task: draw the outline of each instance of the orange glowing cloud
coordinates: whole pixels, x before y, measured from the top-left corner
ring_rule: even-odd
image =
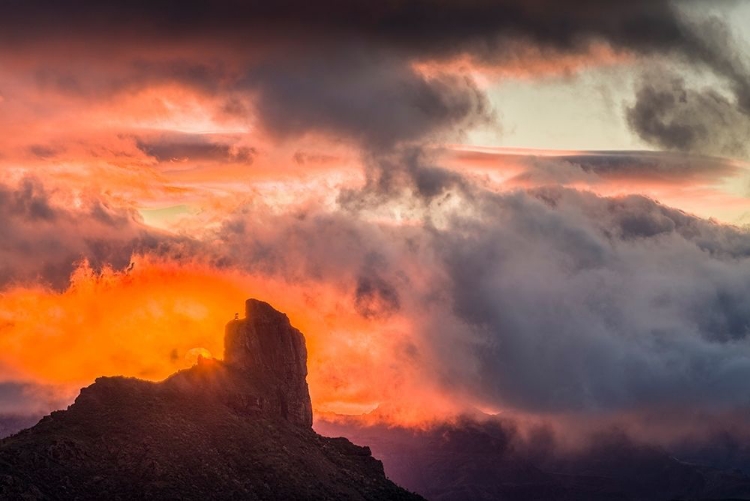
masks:
[[[244,296],[238,287],[225,278],[200,269],[190,270],[167,264],[156,265],[137,259],[134,268],[127,273],[105,268],[100,275],[95,273],[86,262],[81,263],[71,278],[70,288],[59,294],[42,288],[17,287],[4,291],[2,304],[3,334],[1,342],[6,376],[57,383],[82,384],[100,375],[125,374],[159,380],[186,363],[185,357],[191,349],[204,348],[213,353],[221,353],[221,337],[216,335],[230,314],[226,308]]]
[[[278,183],[296,185],[341,183],[361,179],[357,149],[314,134],[277,143],[262,130],[254,127],[250,97],[226,91],[214,94],[184,83],[172,81],[147,81],[112,89],[103,94],[79,95],[61,90],[57,84],[42,85],[34,80],[34,68],[20,67],[19,74],[0,75],[0,85],[6,97],[0,104],[0,166],[7,180],[15,181],[43,171],[46,184],[63,186],[68,190],[101,193],[126,205],[147,209],[160,209],[177,205],[188,205],[197,212],[223,198],[259,191],[282,193]],[[128,80],[120,64],[104,65],[102,79]]]
[[[404,406],[400,413],[383,411],[379,419],[418,422],[429,419],[449,404],[429,383],[420,382],[420,369],[402,347],[410,342],[410,320],[397,317],[383,325],[356,314],[347,305],[348,299],[330,285],[310,283],[296,284],[226,270],[222,271],[200,263],[181,263],[135,256],[130,271],[117,271],[106,268],[98,274],[84,261],[76,269],[68,289],[59,293],[39,287],[14,287],[4,291],[0,305],[0,379],[8,381],[30,381],[47,388],[58,388],[57,393],[70,398],[78,387],[88,384],[97,376],[122,374],[158,381],[179,369],[194,364],[198,355],[221,357],[223,352],[223,328],[249,296],[261,297],[288,314],[293,324],[306,334],[309,354],[309,385],[316,412],[359,413],[371,411],[384,401],[420,400],[420,407]]]

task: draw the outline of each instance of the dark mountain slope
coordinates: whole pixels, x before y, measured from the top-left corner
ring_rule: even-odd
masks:
[[[248,318],[228,324],[226,362],[202,360],[194,367],[176,374],[159,384],[128,378],[101,378],[84,390],[67,410],[54,412],[32,428],[0,441],[0,499],[236,499],[240,500],[267,499],[421,499],[386,480],[381,462],[372,457],[368,448],[356,446],[343,438],[325,438],[313,432],[306,381],[306,354],[302,335],[290,326],[287,318],[263,302],[248,300]]]

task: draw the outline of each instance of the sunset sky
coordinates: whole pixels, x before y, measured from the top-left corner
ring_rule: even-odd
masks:
[[[194,363],[199,353],[222,357],[224,326],[251,296],[263,299],[287,314],[308,339],[310,390],[316,415],[371,413],[367,419],[415,426],[476,411],[569,427],[614,422],[659,441],[726,426],[750,434],[740,417],[750,409],[750,141],[750,1],[487,0],[301,1],[143,1],[117,2],[5,1],[0,11],[0,416],[39,415],[65,406],[98,376],[120,374],[158,380]]]

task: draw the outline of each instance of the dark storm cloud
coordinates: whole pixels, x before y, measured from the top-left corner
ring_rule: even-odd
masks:
[[[643,79],[637,92],[635,104],[627,110],[627,119],[632,129],[646,141],[666,149],[747,158],[750,152],[747,139],[750,135],[750,109],[741,104],[741,100],[750,98],[750,94],[736,94],[731,98],[713,89],[702,89],[698,90],[688,87],[682,78],[675,76],[653,74]],[[750,81],[750,73],[744,78]]]
[[[502,160],[508,161],[513,165],[521,163],[523,170],[509,181],[525,186],[566,185],[581,183],[592,187],[599,184],[627,182],[630,186],[644,184],[650,186],[704,186],[717,185],[725,179],[729,179],[742,173],[742,169],[736,161],[724,158],[702,156],[676,152],[608,151],[592,151],[569,154],[540,156],[477,152],[460,153],[457,158],[471,162],[485,163],[497,160],[502,169]]]
[[[133,252],[155,249],[169,239],[143,226],[134,210],[113,206],[100,199],[85,197],[81,199],[78,207],[66,207],[54,202],[52,194],[38,179],[25,178],[17,185],[0,185],[0,276],[0,287],[31,281],[39,281],[61,290],[68,285],[70,275],[77,263],[86,258],[96,270],[107,264],[117,269],[127,266]]]
[[[3,15],[3,36],[18,41],[38,41],[39,37],[73,36],[115,38],[119,35],[144,35],[146,43],[158,39],[182,40],[205,37],[234,40],[259,38],[288,40],[312,38],[319,42],[348,40],[369,42],[419,54],[444,55],[465,51],[476,52],[488,58],[503,50],[502,35],[525,38],[546,46],[576,51],[593,38],[609,39],[614,45],[636,50],[666,49],[692,46],[692,41],[686,35],[671,3],[666,1],[572,0],[535,0],[527,1],[507,0],[437,1],[417,0],[394,2],[328,0],[314,3],[292,0],[273,2],[196,1],[180,2],[169,0],[118,2],[100,2],[85,0],[66,5],[49,0],[6,3]]]
[[[279,137],[316,130],[361,141],[367,148],[382,148],[486,121],[489,115],[485,97],[472,81],[458,75],[438,75],[428,78],[412,69],[413,60],[445,59],[466,53],[483,62],[500,65],[523,57],[523,47],[533,47],[550,62],[562,53],[585,53],[597,42],[609,43],[615,50],[643,56],[667,56],[705,67],[727,81],[741,110],[750,111],[750,89],[742,55],[725,25],[716,19],[693,20],[675,3],[666,1],[514,0],[351,2],[340,0],[313,3],[296,0],[277,2],[192,1],[78,2],[64,5],[50,0],[6,3],[0,18],[0,36],[15,47],[44,47],[52,53],[61,49],[65,55],[65,67],[42,67],[38,74],[40,85],[52,85],[68,93],[83,94],[136,86],[146,81],[173,79],[210,93],[255,92],[257,119]],[[642,107],[631,122],[636,133],[656,144],[703,151],[702,144],[683,137],[693,125],[677,123],[689,117],[674,117],[674,125],[645,124]],[[89,64],[70,67],[71,58],[101,57],[107,47],[118,50],[116,58],[126,58],[125,71],[99,82],[83,68],[98,66]],[[720,108],[708,116],[726,115]],[[649,92],[638,94],[648,103]],[[230,96],[228,102],[241,102]]]
[[[375,205],[386,202],[391,198],[398,198],[405,193],[411,194],[408,206],[425,206],[437,199],[449,199],[453,193],[469,191],[469,184],[463,175],[440,166],[429,152],[419,146],[410,145],[405,147],[398,147],[386,152],[375,152],[366,156],[365,160],[366,170],[366,181],[363,187],[355,189],[345,189],[340,192],[338,201],[342,207],[355,212],[368,209]]]
[[[723,93],[709,87],[697,89],[686,84],[685,80],[666,67],[645,73],[638,85],[635,103],[627,109],[627,116],[631,129],[647,142],[663,148],[707,154],[747,158],[750,153],[744,140],[750,130],[750,62],[745,41],[736,39],[724,21],[714,16],[698,20],[685,20],[683,27],[683,42],[678,50],[681,59],[699,67],[707,68],[720,78],[727,91]]]
[[[660,152],[624,151],[594,151],[572,155],[561,155],[554,158],[568,162],[579,167],[586,173],[592,173],[606,179],[628,179],[675,184],[702,181],[710,181],[729,176],[738,172],[738,168],[730,162],[719,158]]]
[[[715,17],[709,17],[705,19],[687,21],[684,29],[688,50],[683,51],[686,58],[704,65],[711,69],[719,76],[724,77],[737,102],[738,108],[746,114],[750,113],[750,72],[749,61],[747,57],[747,46],[735,38],[729,28],[722,19]]]
[[[750,234],[747,230],[704,220],[640,196],[606,198],[560,187],[500,194],[489,192],[466,181],[450,202],[440,197],[424,200],[409,211],[410,193],[389,201],[404,212],[410,224],[390,225],[368,218],[366,207],[270,216],[256,210],[235,214],[219,233],[217,255],[223,255],[226,263],[299,283],[309,280],[333,284],[349,295],[352,307],[368,318],[401,313],[412,320],[424,377],[451,391],[495,408],[511,407],[530,412],[618,413],[660,407],[724,411],[747,405],[746,382],[750,375],[750,311],[746,299],[750,293]]]
[[[237,146],[233,142],[219,138],[212,138],[203,134],[181,134],[174,133],[151,137],[138,138],[135,143],[139,149],[148,155],[153,157],[160,162],[178,162],[187,160],[201,162],[235,162],[251,164],[257,152],[253,147]]]
[[[619,0],[533,0],[529,1],[507,0],[438,1],[414,0],[395,2],[329,0],[313,3],[294,0],[275,2],[196,1],[178,2],[171,0],[112,2],[81,1],[65,5],[49,0],[6,2],[1,20],[3,37],[17,41],[37,44],[63,36],[68,40],[97,38],[103,43],[115,43],[123,37],[133,44],[163,41],[178,43],[209,39],[217,43],[228,42],[236,50],[238,44],[261,40],[286,50],[300,42],[295,49],[326,46],[330,49],[350,45],[383,47],[401,52],[408,57],[444,57],[468,52],[487,60],[501,60],[513,47],[509,40],[525,41],[544,48],[569,52],[585,51],[590,41],[601,40],[611,43],[613,47],[641,53],[677,51],[687,58],[706,64],[741,87],[740,57],[731,48],[731,35],[719,20],[696,22],[686,20],[675,3],[661,0],[623,2]],[[206,66],[185,65],[185,75],[204,82]]]
[[[459,219],[451,231],[441,232],[435,244],[444,259],[456,315],[472,325],[481,342],[476,354],[480,367],[478,381],[487,398],[524,409],[542,411],[634,409],[664,403],[679,406],[731,406],[745,403],[742,380],[750,375],[750,346],[747,342],[750,311],[743,299],[750,291],[750,236],[746,231],[710,223],[639,197],[609,199],[561,189],[490,198],[482,212],[494,214],[494,218]]]
[[[354,137],[370,148],[381,149],[403,141],[422,139],[426,134],[447,129],[456,130],[491,121],[492,115],[487,99],[470,78],[453,75],[444,75],[428,78],[416,72],[402,61],[354,50],[349,52],[344,50],[334,56],[323,53],[301,59],[293,57],[283,61],[272,61],[252,69],[239,85],[247,86],[257,93],[256,110],[269,130],[277,135],[284,136],[316,131],[347,137]]]
[[[357,312],[365,318],[384,318],[400,310],[400,301],[398,289],[382,277],[379,268],[387,266],[381,255],[371,254],[367,258],[364,266],[357,279],[354,304]]]

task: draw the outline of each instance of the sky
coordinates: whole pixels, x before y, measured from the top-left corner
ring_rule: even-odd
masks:
[[[157,380],[194,363],[199,353],[222,357],[224,326],[251,296],[270,302],[307,336],[309,380],[315,416],[363,415],[366,420],[416,426],[478,411],[580,430],[614,424],[661,442],[724,428],[749,435],[741,417],[748,410],[750,367],[750,175],[750,40],[750,6],[742,1],[444,0],[281,2],[192,1],[60,2],[34,0],[4,2],[0,10],[0,415],[38,415],[66,405],[98,376],[121,374]]]

